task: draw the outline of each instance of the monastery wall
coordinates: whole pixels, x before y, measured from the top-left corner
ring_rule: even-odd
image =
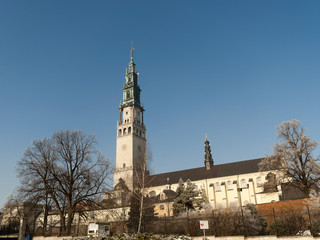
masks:
[[[214,209],[219,208],[223,208],[232,206],[236,206],[250,204],[256,204],[269,203],[273,201],[279,201],[279,194],[281,194],[281,189],[278,189],[280,192],[266,193],[263,192],[263,183],[267,180],[265,180],[268,173],[271,173],[268,171],[263,172],[253,172],[255,173],[237,175],[215,178],[206,179],[195,181],[191,181],[196,185],[196,189],[204,191],[210,204]],[[151,187],[146,191],[150,194],[154,190],[156,195],[161,194],[163,190],[168,189],[174,190],[175,192],[178,186],[178,183],[174,184],[157,186],[155,187]]]

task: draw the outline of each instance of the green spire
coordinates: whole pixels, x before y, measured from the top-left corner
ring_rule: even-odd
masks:
[[[135,70],[135,64],[133,60],[133,49],[134,51],[133,44],[131,46],[130,57],[129,68],[129,72],[126,68],[126,72],[125,79],[126,77],[126,82],[123,88],[123,104],[121,107],[131,106],[133,105],[141,108],[140,95],[141,90],[138,84],[138,75],[136,71]]]

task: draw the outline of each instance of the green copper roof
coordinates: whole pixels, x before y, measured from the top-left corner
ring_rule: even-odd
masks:
[[[129,70],[126,69],[126,74],[125,79],[126,77],[126,82],[123,88],[123,103],[121,107],[131,106],[133,105],[141,108],[140,95],[141,90],[138,84],[138,74],[135,69],[135,64],[133,60],[133,46],[131,49],[131,59],[129,63]]]

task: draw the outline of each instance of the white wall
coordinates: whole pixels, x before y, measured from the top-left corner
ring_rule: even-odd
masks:
[[[258,172],[246,174],[229,176],[224,177],[216,178],[205,179],[197,181],[193,181],[194,185],[195,183],[200,191],[201,188],[205,192],[210,204],[214,209],[222,207],[229,207],[233,205],[240,205],[240,201],[243,206],[248,203],[255,204],[268,203],[274,201],[279,201],[279,192],[271,193],[263,193],[263,188],[261,184],[259,185],[257,181],[258,178],[261,178],[262,182],[265,182],[265,178],[270,171],[265,172]],[[157,195],[161,193],[166,187],[165,185],[148,188],[147,192],[155,191]],[[241,183],[242,179],[244,179],[247,186],[248,183],[249,187],[247,188],[243,188],[241,192],[237,192],[237,188],[242,188]],[[176,191],[178,184],[171,184],[171,190]],[[230,180],[232,189],[228,189],[228,183]],[[220,191],[218,191],[216,183],[219,183],[220,187]],[[237,180],[237,184],[232,183]],[[221,185],[223,183],[226,185]],[[252,181],[248,180],[252,179]]]

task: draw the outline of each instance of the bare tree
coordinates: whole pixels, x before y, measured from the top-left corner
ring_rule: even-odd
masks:
[[[32,147],[28,147],[25,152],[23,158],[19,161],[18,166],[18,176],[19,176],[21,185],[18,190],[19,200],[24,202],[33,203],[34,206],[38,206],[38,204],[43,204],[43,215],[44,215],[42,224],[43,234],[45,234],[47,226],[48,213],[49,209],[54,205],[50,198],[49,194],[52,189],[53,182],[52,181],[52,177],[50,171],[56,158],[56,156],[53,145],[51,139],[46,139],[41,140],[37,140],[33,141]]]
[[[79,131],[74,131],[66,130],[55,133],[50,139],[38,140],[33,142],[33,146],[27,149],[23,157],[18,166],[18,170],[22,186],[28,184],[27,190],[36,192],[45,199],[48,197],[54,202],[54,208],[58,211],[62,230],[70,235],[71,228],[75,213],[79,207],[93,203],[98,195],[104,193],[106,189],[106,179],[110,173],[109,162],[105,160],[104,156],[95,148],[96,140],[93,135],[87,135]]]
[[[131,223],[137,220],[137,233],[141,233],[142,224],[147,221],[147,218],[153,218],[154,212],[150,197],[146,197],[147,193],[147,187],[152,181],[152,177],[150,176],[150,172],[149,165],[152,158],[151,152],[148,146],[145,150],[143,159],[134,167],[133,186],[134,186],[132,194],[131,207],[129,215],[129,220]]]
[[[277,126],[277,136],[283,141],[274,145],[274,153],[271,155],[266,157],[260,164],[260,170],[264,171],[267,170],[279,170],[281,174],[279,176],[284,180],[289,182],[293,186],[302,191],[305,195],[305,197],[309,197],[310,191],[312,186],[319,182],[320,178],[320,159],[312,157],[312,154],[318,145],[318,143],[310,138],[305,133],[306,129],[304,129],[299,121],[294,119],[290,121],[286,121]]]

